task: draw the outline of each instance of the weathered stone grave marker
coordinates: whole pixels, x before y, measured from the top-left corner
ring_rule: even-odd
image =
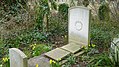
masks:
[[[69,23],[68,27],[69,35],[69,43],[73,43],[71,42],[76,43],[80,45],[83,44],[84,45],[88,45],[89,39],[89,9],[85,7],[73,7],[69,9]]]
[[[68,28],[69,34],[68,32],[69,40],[69,44],[59,48],[57,48],[45,54],[47,56],[55,60],[61,59],[72,53],[74,54],[78,52],[82,46],[87,46],[89,42],[89,18],[90,10],[88,8],[84,7],[76,6],[78,7],[71,7],[69,10],[69,23]]]
[[[119,51],[119,38],[114,38],[112,42],[111,43],[111,47],[110,51],[111,49],[110,56],[111,59],[116,61],[116,63],[119,59],[119,55],[117,54],[119,54],[118,49]],[[113,53],[113,54],[112,55],[112,53]]]
[[[118,47],[119,45],[119,38],[114,38],[113,41]]]
[[[116,47],[119,47],[119,38],[114,38],[112,42],[111,43],[111,49],[113,49],[114,51],[118,48]]]
[[[12,48],[10,49],[9,49],[10,63],[10,67],[28,67],[27,58],[27,57],[23,52],[16,48]]]

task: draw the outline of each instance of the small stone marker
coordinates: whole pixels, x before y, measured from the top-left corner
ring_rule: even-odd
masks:
[[[57,48],[53,50],[46,53],[45,55],[57,61],[60,59],[64,58],[65,57],[71,53],[69,52],[59,48]]]
[[[27,67],[28,63],[27,62],[27,57],[23,52],[16,48],[13,48],[9,49],[10,63],[10,67]]]

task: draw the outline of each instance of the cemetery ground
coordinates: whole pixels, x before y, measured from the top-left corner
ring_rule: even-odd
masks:
[[[8,8],[4,7],[5,8],[0,7],[1,12],[0,25],[0,37],[1,35],[0,42],[0,67],[10,67],[9,50],[11,48],[17,48],[24,52],[24,53],[28,58],[29,59],[35,57],[41,56],[50,51],[56,48],[58,48],[68,44],[68,8],[70,8],[65,5],[65,8],[62,8],[67,10],[62,10],[57,13],[53,11],[48,11],[50,12],[48,16],[49,20],[48,21],[48,29],[47,27],[47,23],[43,24],[43,25],[37,22],[47,22],[42,19],[44,19],[44,18],[40,17],[38,16],[42,16],[42,12],[44,11],[41,11],[41,13],[37,13],[38,8],[34,13],[31,9],[31,13],[29,9],[29,13],[30,15],[27,14],[23,8],[23,10],[18,6],[13,5],[12,7],[9,7],[6,5]],[[119,14],[118,12],[115,16],[109,16],[111,17],[107,19],[104,19],[104,17],[106,13],[102,14],[99,16],[98,15],[94,16],[91,12],[90,19],[90,27],[89,31],[90,35],[89,34],[90,39],[90,43],[86,46],[82,46],[80,50],[84,52],[83,53],[76,57],[75,56],[71,54],[67,59],[66,57],[67,62],[62,65],[64,67],[99,67],[97,66],[104,67],[119,67],[119,50],[117,44],[119,44],[119,41],[115,42],[114,39],[115,38],[119,38],[119,20],[113,19],[117,16],[118,18]],[[59,61],[54,61],[51,58],[49,62],[52,67],[61,67],[60,62],[58,62],[63,59],[59,59]],[[38,67],[40,65],[36,64],[35,65],[34,67]],[[99,19],[99,17],[102,16],[103,18]],[[46,16],[45,16],[45,20],[47,19]],[[14,12],[18,12],[19,13],[14,13]],[[113,46],[110,45],[113,44]],[[14,7],[16,8],[11,8]],[[16,11],[19,10],[21,11]],[[34,18],[35,15],[35,20]]]

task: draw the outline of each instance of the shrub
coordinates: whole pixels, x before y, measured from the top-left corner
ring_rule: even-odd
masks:
[[[11,5],[15,4],[16,3],[26,4],[27,0],[5,0],[5,3]]]
[[[101,48],[102,46],[105,50],[105,48],[109,48],[112,36],[111,34],[112,30],[111,32],[108,26],[105,26],[105,23],[96,22],[92,22],[91,25],[91,31],[90,29],[91,35],[90,36],[91,40],[91,44],[93,44],[97,45],[97,47]]]
[[[44,44],[34,44],[32,45],[31,46],[32,52],[32,56],[38,56],[45,52],[47,52],[51,50],[53,48],[51,46]]]
[[[112,63],[107,53],[103,53],[99,55],[97,55],[92,57],[92,59],[90,59],[88,66],[89,67],[95,67],[100,66],[104,66],[109,67],[107,66],[112,67],[113,67]]]
[[[76,63],[76,57],[75,57],[72,55],[67,58],[69,64],[71,64],[71,65]]]
[[[63,19],[67,19],[68,15],[68,8],[69,8],[68,4],[67,4],[63,3],[65,4],[61,4],[57,7],[59,7],[58,10],[59,14],[63,15],[62,16],[61,18]]]
[[[83,3],[83,4],[86,8],[89,4],[89,0],[84,0]]]
[[[110,18],[110,12],[108,3],[104,2],[103,1],[101,5],[100,5],[98,13],[99,19],[105,21],[103,20],[108,21]]]
[[[68,4],[62,3],[64,4],[61,4],[57,7],[60,7],[58,9],[59,13],[66,14],[64,13],[68,13],[68,8],[69,8]]]
[[[57,7],[59,7],[58,12],[56,15],[52,15],[48,18],[50,18],[49,21],[49,27],[50,29],[49,30],[51,34],[51,36],[62,36],[67,35],[68,31],[68,8],[69,8],[67,4],[61,4]],[[60,33],[59,34],[59,32],[60,32]]]

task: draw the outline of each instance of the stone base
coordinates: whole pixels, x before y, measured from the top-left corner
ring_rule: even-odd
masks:
[[[28,67],[36,67],[36,64],[40,65],[37,67],[50,67],[49,59],[45,57],[43,56],[45,55],[40,55],[42,56],[37,56],[29,59],[28,62]]]

